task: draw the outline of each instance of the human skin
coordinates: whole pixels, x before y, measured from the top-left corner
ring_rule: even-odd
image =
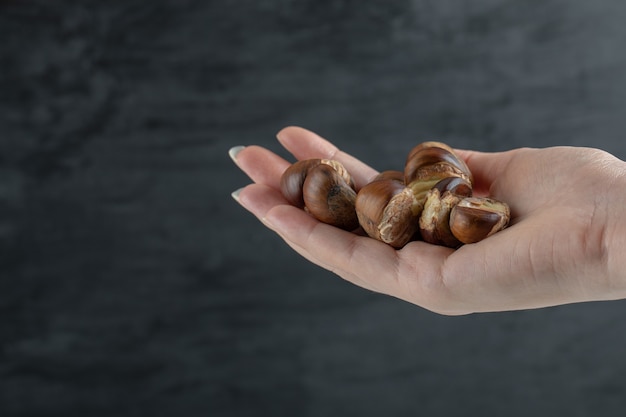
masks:
[[[279,186],[281,174],[291,163],[266,149],[258,146],[234,147],[230,153],[236,163],[254,182],[234,192],[233,197],[265,225],[279,235],[290,247],[310,261],[363,288],[396,297],[440,314],[451,315],[536,308],[577,302],[622,299],[626,297],[626,228],[623,221],[626,209],[626,163],[606,152],[597,149],[576,147],[556,147],[541,149],[522,148],[498,153],[455,150],[465,160],[473,174],[475,194],[489,196],[508,203],[511,209],[511,221],[508,228],[480,242],[463,246],[456,250],[419,241],[411,242],[398,250],[371,238],[319,222],[302,210],[288,204],[281,194]],[[340,160],[354,177],[357,191],[377,174],[376,170],[339,149],[313,132],[297,127],[288,127],[277,133],[278,141],[297,159],[324,158]]]

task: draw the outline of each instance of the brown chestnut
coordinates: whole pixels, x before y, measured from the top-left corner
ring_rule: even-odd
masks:
[[[510,217],[510,210],[508,204],[493,199],[487,198],[468,197],[462,199],[459,203],[455,205],[450,214],[450,229],[453,235],[461,242],[466,244],[478,242],[505,228],[508,224]]]
[[[395,179],[378,179],[367,184],[358,192],[355,205],[359,223],[365,232],[371,237],[386,243],[394,247],[399,248],[403,246],[413,238],[418,228],[419,213],[414,213],[415,201],[413,194],[409,188],[405,187],[404,183]]]
[[[405,173],[405,182],[412,190],[415,195],[416,200],[422,204],[425,201],[427,193],[439,182],[448,178],[461,178],[471,189],[473,181],[472,175],[469,169],[463,160],[457,156],[449,146],[440,142],[429,141],[419,144],[410,151],[405,164],[404,175]]]
[[[286,200],[291,204],[299,208],[304,208],[305,206],[302,187],[310,169],[316,167],[321,163],[321,159],[309,159],[298,161],[289,166],[284,172],[281,177],[280,186],[281,191]]]
[[[464,244],[477,242],[506,227],[510,218],[510,208],[504,203],[493,199],[472,197],[472,174],[464,161],[445,143],[429,141],[414,147],[409,154],[403,171],[384,171],[376,176],[357,193],[351,177],[340,162],[324,159],[311,159],[296,162],[283,173],[280,185],[282,193],[290,204],[302,208],[320,221],[348,230],[354,230],[360,225],[367,235],[399,249],[412,240],[421,238],[426,242],[456,248]]]
[[[433,188],[438,189],[441,194],[448,192],[460,196],[464,197],[468,197],[472,196],[473,192],[472,188],[472,184],[464,178],[458,177],[448,177],[436,183]]]
[[[373,178],[370,182],[373,182],[383,180],[392,180],[397,181],[401,183],[404,183],[404,174],[402,171],[392,170],[387,170],[381,172]]]
[[[405,165],[405,180],[407,184],[417,179],[423,178],[425,173],[427,177],[431,175],[422,171],[424,168],[428,169],[434,165],[444,165],[448,167],[447,171],[456,172],[457,176],[466,177],[471,180],[471,173],[465,162],[456,155],[451,147],[441,142],[431,141],[421,143],[410,150]]]
[[[454,248],[460,246],[461,242],[452,234],[449,224],[451,209],[464,197],[468,197],[472,195],[472,191],[471,184],[463,178],[457,177],[449,177],[440,181],[427,193],[419,223],[421,236],[426,242]]]
[[[356,194],[353,180],[343,165],[337,161],[325,159],[310,159],[297,162],[288,167],[282,175],[280,185],[282,194],[290,204],[304,209],[317,219],[324,222],[346,230],[355,230],[358,226],[358,221],[355,210],[355,204]]]
[[[434,244],[455,248],[462,244],[452,233],[450,229],[450,214],[454,206],[458,204],[462,197],[447,190],[442,194],[438,188],[433,188],[428,192],[422,213],[419,220],[419,225],[420,233],[424,241]]]

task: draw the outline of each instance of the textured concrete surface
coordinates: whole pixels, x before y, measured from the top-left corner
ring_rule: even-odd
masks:
[[[283,125],[296,124],[313,129],[379,169],[395,168],[415,142],[434,137],[460,147],[494,151],[522,146],[574,145],[600,147],[626,159],[626,25],[626,3],[621,1],[499,0],[461,1],[191,1],[0,1],[0,414],[4,416],[279,416],[620,415],[626,405],[626,303],[618,302],[575,305],[533,311],[448,318],[352,286],[299,258],[230,199],[229,193],[248,182],[226,156],[231,145],[262,144],[282,153],[273,136]]]

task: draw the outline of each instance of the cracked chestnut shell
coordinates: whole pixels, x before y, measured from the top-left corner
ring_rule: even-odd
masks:
[[[462,244],[452,233],[450,229],[450,214],[454,206],[463,198],[448,191],[441,194],[438,188],[433,188],[428,192],[422,213],[419,220],[419,227],[422,238],[425,242],[454,248],[458,247]]]
[[[354,230],[359,226],[355,208],[356,193],[354,189],[354,181],[343,165],[337,161],[325,159],[309,159],[298,161],[286,169],[281,178],[280,186],[282,194],[290,204],[303,209],[320,221],[347,230]]]
[[[415,200],[412,191],[404,185],[403,181],[394,178],[395,174],[389,175],[380,175],[358,192],[355,205],[359,223],[365,232],[371,237],[386,243],[396,248],[401,248],[413,238],[418,230],[419,214],[414,212]]]
[[[416,146],[410,151],[406,160],[404,172],[406,185],[411,188],[417,201],[423,204],[426,198],[427,193],[441,181],[450,178],[461,178],[463,182],[469,184],[470,190],[473,183],[473,178],[469,169],[463,160],[457,156],[449,146],[443,143],[434,141],[427,141]]]
[[[463,197],[468,197],[472,195],[472,190],[471,185],[465,179],[458,177],[450,177],[440,181],[427,193],[422,212],[420,216],[419,225],[420,233],[424,241],[434,244],[441,245],[453,248],[459,247],[461,243],[452,233],[450,229],[450,215],[452,208],[460,202]]]
[[[482,240],[503,229],[507,226],[510,219],[510,210],[508,205],[503,202],[489,198],[483,198],[469,197],[463,199],[451,209],[450,218],[450,229],[453,235],[461,242],[465,244],[475,243]]]

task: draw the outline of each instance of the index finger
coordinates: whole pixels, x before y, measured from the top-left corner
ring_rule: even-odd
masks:
[[[491,153],[469,150],[454,149],[455,151],[465,162],[471,171],[474,178],[474,191],[480,194],[489,194],[491,185],[500,177],[506,169],[510,159],[510,154],[502,153]]]
[[[420,242],[412,242],[399,251],[386,244],[371,238],[356,235],[316,221],[302,211],[286,205],[275,205],[257,214],[292,247],[297,249],[300,254],[320,266],[359,286],[396,297],[419,305],[430,310],[448,314],[460,314],[450,306],[450,293],[446,287],[442,277],[442,266],[448,256],[452,253],[452,249]]]
[[[311,131],[298,127],[291,126],[283,129],[276,135],[280,143],[299,160],[303,159],[316,158],[334,159],[342,163],[354,179],[357,190],[369,182],[379,172],[352,156],[338,149],[335,145]]]

